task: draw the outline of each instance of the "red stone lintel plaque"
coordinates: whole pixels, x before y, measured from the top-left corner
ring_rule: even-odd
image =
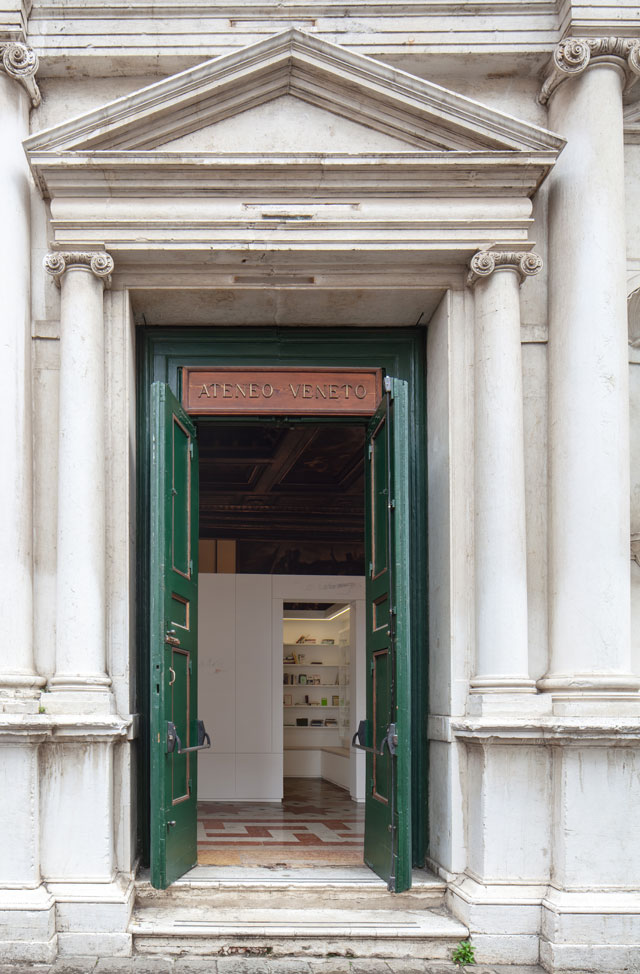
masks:
[[[371,416],[375,411],[382,396],[382,374],[380,369],[300,368],[200,368],[184,367],[182,371],[183,404],[186,412],[195,415],[262,415]]]

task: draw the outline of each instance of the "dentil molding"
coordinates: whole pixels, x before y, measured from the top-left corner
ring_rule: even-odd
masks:
[[[640,39],[634,39],[611,36],[598,38],[567,38],[560,42],[554,51],[552,72],[544,83],[538,99],[542,105],[547,104],[552,94],[561,83],[567,79],[583,73],[590,65],[605,62],[616,64],[623,70],[626,79],[625,92],[633,85],[640,75]]]
[[[46,271],[54,277],[55,284],[59,287],[62,275],[70,268],[87,268],[98,278],[102,280],[106,288],[111,285],[111,277],[114,267],[114,260],[109,254],[102,252],[58,252],[47,254],[42,262]]]
[[[41,101],[41,95],[35,79],[35,75],[38,69],[38,59],[35,51],[19,41],[13,41],[6,43],[0,43],[0,66],[5,73],[22,84],[30,96],[33,107],[38,107]]]
[[[533,252],[503,252],[481,251],[473,256],[470,262],[470,268],[467,279],[467,285],[472,286],[479,280],[489,277],[497,269],[506,269],[515,271],[519,276],[521,284],[528,277],[535,275],[540,271],[543,265],[541,257]]]

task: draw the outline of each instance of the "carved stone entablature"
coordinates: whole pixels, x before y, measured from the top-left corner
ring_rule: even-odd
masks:
[[[625,90],[629,89],[640,76],[640,39],[613,37],[600,38],[566,38],[558,44],[553,56],[553,68],[543,86],[538,99],[542,105],[547,104],[552,94],[561,83],[569,78],[582,73],[591,65],[606,62],[615,64],[623,70],[626,79]]]
[[[58,252],[47,254],[42,262],[46,271],[54,277],[55,283],[59,288],[62,275],[70,268],[77,267],[87,268],[97,277],[103,281],[105,287],[109,287],[111,283],[111,277],[114,267],[114,260],[109,254],[102,252]]]
[[[36,52],[21,42],[11,41],[0,45],[0,67],[8,75],[22,84],[30,96],[33,107],[38,107],[41,101],[41,96],[35,78],[38,67],[38,60]]]
[[[503,252],[481,251],[472,257],[467,282],[467,286],[473,286],[477,281],[488,277],[497,269],[514,270],[519,276],[521,284],[528,277],[535,275],[540,271],[543,265],[541,257],[533,252]]]

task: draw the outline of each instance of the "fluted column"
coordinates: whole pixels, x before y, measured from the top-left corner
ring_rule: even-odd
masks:
[[[636,689],[640,681],[630,673],[629,480],[629,425],[623,131],[622,92],[640,72],[640,42],[626,39],[565,39],[555,51],[553,72],[542,90],[541,101],[549,103],[549,126],[568,140],[550,178],[549,197],[550,238],[549,379],[550,546],[549,550],[550,668],[538,685],[560,699],[593,705],[598,697]]]
[[[56,672],[50,682],[52,709],[64,712],[79,712],[109,709],[109,681],[105,665],[105,472],[103,291],[113,268],[113,259],[106,253],[53,253],[45,257],[44,266],[61,287],[61,304],[57,561]]]
[[[32,606],[32,473],[31,393],[30,232],[29,173],[21,142],[29,135],[29,112],[31,105],[39,103],[39,94],[34,80],[37,64],[35,53],[22,43],[0,43],[0,130],[2,137],[0,156],[0,286],[3,310],[0,343],[0,393],[2,477],[0,483],[0,617],[2,621],[2,649],[0,653],[0,696],[13,699],[34,695],[44,680],[37,677],[34,668]]]
[[[475,290],[475,567],[476,669],[471,684],[471,693],[501,695],[493,698],[493,706],[510,706],[508,695],[536,692],[528,671],[528,630],[523,406],[519,287],[525,278],[538,272],[542,260],[534,253],[481,252],[472,258],[468,282]]]

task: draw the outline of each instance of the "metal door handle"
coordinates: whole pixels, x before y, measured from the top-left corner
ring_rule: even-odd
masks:
[[[368,720],[361,720],[359,723],[358,728],[352,739],[352,747],[373,754],[378,754],[380,753],[373,747],[364,742],[371,739],[370,725]]]
[[[395,755],[397,751],[398,739],[396,724],[393,723],[388,726],[386,735],[381,744],[380,754],[383,754],[385,746],[388,748],[390,755]]]
[[[375,755],[382,756],[386,747],[391,755],[396,755],[398,740],[396,725],[391,723],[387,728],[387,732],[381,743],[380,750],[363,742],[371,738],[369,721],[365,720],[361,720],[357,730],[352,739],[352,747]]]
[[[211,748],[211,739],[207,732],[203,720],[197,720],[197,735],[198,745],[183,748],[181,741],[174,723],[170,721],[167,722],[167,753],[173,753],[182,754]]]
[[[169,686],[173,686],[175,682],[176,678],[176,673],[174,669],[170,665],[169,670],[170,674],[172,674],[172,677],[169,681]]]
[[[179,639],[176,635],[176,630],[171,629],[166,632],[165,637],[165,643],[172,646],[180,646],[181,644]]]

